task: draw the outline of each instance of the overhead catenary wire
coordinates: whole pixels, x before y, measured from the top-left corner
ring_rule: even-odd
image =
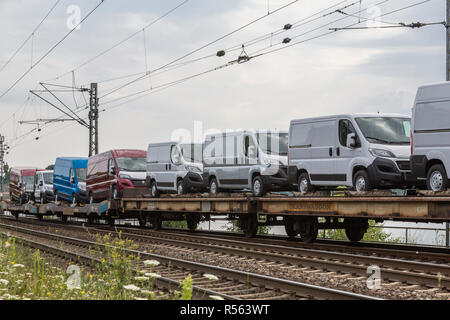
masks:
[[[70,35],[75,30],[86,20],[103,4],[105,0],[100,0],[100,1],[85,17],[60,40],[53,46],[40,58],[24,73],[5,91],[0,95],[0,99],[7,95],[15,86],[29,74],[29,72],[39,64]]]
[[[17,55],[23,48],[30,39],[32,40],[32,56],[33,54],[33,49],[34,45],[33,41],[35,33],[38,31],[41,26],[56,7],[59,3],[62,0],[57,0],[44,17],[39,23],[33,30],[31,33],[22,43],[16,50],[13,54],[3,65],[0,69],[0,73],[8,66]],[[32,60],[33,59],[31,55],[31,62]]]
[[[88,59],[84,62],[68,71],[58,76],[47,81],[57,80],[68,75],[72,73],[72,71],[76,71],[80,69],[93,62],[107,53],[113,50],[141,33],[166,17],[175,11],[189,2],[191,0],[184,0],[176,6],[172,8],[166,12],[162,15],[153,20],[145,26],[112,46],[104,50],[98,54],[93,57]]]

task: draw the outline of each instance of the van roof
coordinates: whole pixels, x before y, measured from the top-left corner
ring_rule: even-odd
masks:
[[[22,176],[34,176],[35,174],[39,169],[32,167],[15,167],[11,169],[12,172],[18,174]]]
[[[207,135],[206,138],[215,136],[219,136],[225,134],[252,134],[263,133],[276,132],[281,133],[288,134],[288,131],[284,130],[270,129],[250,129],[248,130],[243,130],[229,131],[212,134]]]
[[[111,150],[110,152],[116,157],[146,157],[147,153],[147,152],[143,150],[131,149],[118,149],[116,150]]]
[[[55,165],[62,162],[69,163],[75,167],[76,168],[87,168],[88,158],[76,157],[60,157],[56,159]]]
[[[371,117],[375,118],[384,117],[391,117],[408,118],[412,118],[408,115],[401,114],[387,113],[350,113],[348,114],[332,115],[328,116],[316,117],[300,119],[293,120],[292,119],[291,124],[306,122],[309,122],[315,120],[330,120],[338,118],[347,117],[353,118],[366,117]]]
[[[450,82],[437,82],[439,83],[434,83],[423,85],[418,88],[416,98],[416,102],[427,101],[433,101],[437,100],[450,99]]]

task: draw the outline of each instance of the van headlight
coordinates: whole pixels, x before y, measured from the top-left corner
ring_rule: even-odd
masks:
[[[186,169],[191,172],[197,173],[201,173],[201,169],[195,166],[186,166]]]
[[[390,158],[395,158],[395,156],[391,151],[382,149],[378,149],[370,148],[369,151],[373,156],[376,156]]]

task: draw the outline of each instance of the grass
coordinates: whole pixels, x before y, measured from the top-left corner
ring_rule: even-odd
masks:
[[[192,299],[193,282],[190,274],[178,287],[168,293],[159,292],[154,285],[160,275],[154,272],[154,268],[160,264],[155,260],[140,261],[140,256],[128,253],[122,249],[136,249],[136,245],[131,241],[109,235],[97,236],[97,243],[106,245],[100,250],[100,247],[92,248],[91,252],[100,262],[94,264],[93,268],[82,267],[75,264],[64,266],[55,262],[51,258],[41,256],[41,252],[21,245],[15,238],[0,235],[0,300],[124,300],[180,299],[188,300]],[[143,265],[144,267],[136,273],[135,265]]]

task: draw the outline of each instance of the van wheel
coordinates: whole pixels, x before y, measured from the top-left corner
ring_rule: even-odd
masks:
[[[429,190],[436,191],[443,191],[447,189],[448,185],[448,179],[444,166],[440,164],[436,164],[438,165],[433,165],[429,170],[427,176],[427,187]]]
[[[313,192],[313,188],[310,181],[309,175],[305,172],[299,176],[298,183],[298,189],[300,193],[308,193]]]
[[[157,190],[157,186],[156,181],[152,181],[151,186],[151,193],[152,197],[157,198],[155,197],[159,197],[160,194],[158,188]]]
[[[90,193],[89,194],[89,204],[94,204],[95,202],[92,192]]]
[[[214,178],[211,178],[210,182],[210,186],[209,191],[210,189],[210,194],[215,195],[218,193],[218,186],[216,178],[212,177]]]
[[[253,180],[252,185],[253,195],[256,197],[261,197],[265,195],[266,191],[264,187],[264,185],[263,180],[261,176],[256,176]]]
[[[179,180],[177,183],[177,194],[180,195],[186,194],[185,193],[185,192],[183,184],[183,180]]]
[[[357,192],[370,191],[371,189],[369,178],[367,172],[364,170],[360,170],[358,171],[357,171],[353,178],[353,183],[354,187]]]

